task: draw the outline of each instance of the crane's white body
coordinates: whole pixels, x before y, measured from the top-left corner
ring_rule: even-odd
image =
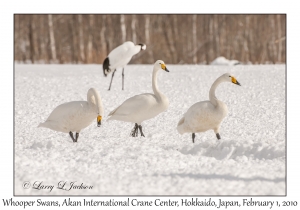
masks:
[[[106,71],[105,75],[107,75],[109,72],[114,71],[118,68],[123,68],[129,63],[133,56],[140,52],[141,50],[145,50],[146,49],[146,45],[136,45],[132,42],[130,41],[126,41],[128,42],[125,42],[121,45],[112,50],[107,57],[108,57],[109,61],[109,65],[108,68],[110,69],[105,69],[105,67],[104,66],[104,71]]]
[[[75,101],[62,104],[56,107],[51,113],[47,119],[44,123],[40,123],[38,127],[43,127],[51,129],[57,131],[67,133],[71,132],[75,132],[79,133],[83,129],[90,125],[94,120],[96,120],[98,115],[103,116],[103,105],[101,100],[100,95],[96,89],[92,88],[88,91],[87,97],[87,101]]]

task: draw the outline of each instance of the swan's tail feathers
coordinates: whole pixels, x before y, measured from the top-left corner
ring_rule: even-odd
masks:
[[[117,110],[119,107],[116,108],[108,114],[108,116],[112,116]]]
[[[113,117],[109,117],[109,118],[105,120],[108,121],[113,120],[111,118]]]
[[[44,123],[40,123],[37,127],[44,127]]]
[[[103,63],[103,72],[105,77],[109,74],[111,70],[109,68],[109,58],[108,57],[106,58],[105,59]]]
[[[43,122],[45,123],[41,123],[37,126],[40,127],[48,128],[55,131],[67,133],[71,131],[70,130],[63,126],[59,124],[59,122],[48,120],[48,121]]]
[[[177,126],[182,125],[184,122],[184,117],[182,117],[178,123]]]
[[[184,126],[185,128],[184,124],[184,120],[185,120],[183,116],[178,123],[177,127],[177,131],[181,134],[185,133],[185,131]]]

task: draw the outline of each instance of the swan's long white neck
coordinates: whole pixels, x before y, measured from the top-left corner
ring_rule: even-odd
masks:
[[[92,105],[90,104],[96,105],[97,110],[98,114],[103,115],[103,106],[100,95],[99,95],[98,91],[97,91],[93,88],[91,88],[88,92],[87,96],[87,100],[90,105]]]
[[[212,85],[209,92],[209,98],[211,102],[214,106],[218,106],[218,104],[219,100],[217,98],[215,94],[215,91],[219,84],[223,82],[219,77]]]
[[[159,70],[158,70],[154,68],[153,70],[152,79],[152,86],[154,94],[161,100],[162,93],[159,91],[157,83],[157,74]]]

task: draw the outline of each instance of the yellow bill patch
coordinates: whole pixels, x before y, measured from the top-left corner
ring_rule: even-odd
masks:
[[[161,64],[161,68],[164,70],[166,70],[166,65],[165,64]]]
[[[98,115],[97,120],[97,122],[100,122],[102,120],[102,116]]]
[[[231,77],[232,79],[232,83],[236,84],[237,82],[236,78],[235,77]]]

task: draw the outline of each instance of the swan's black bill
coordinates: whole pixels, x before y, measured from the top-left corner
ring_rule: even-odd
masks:
[[[166,67],[165,70],[166,72],[170,72],[169,71]]]
[[[97,121],[97,126],[100,127],[101,125],[101,120],[103,118],[99,115],[98,114]]]
[[[237,80],[235,84],[241,86],[241,85]]]

